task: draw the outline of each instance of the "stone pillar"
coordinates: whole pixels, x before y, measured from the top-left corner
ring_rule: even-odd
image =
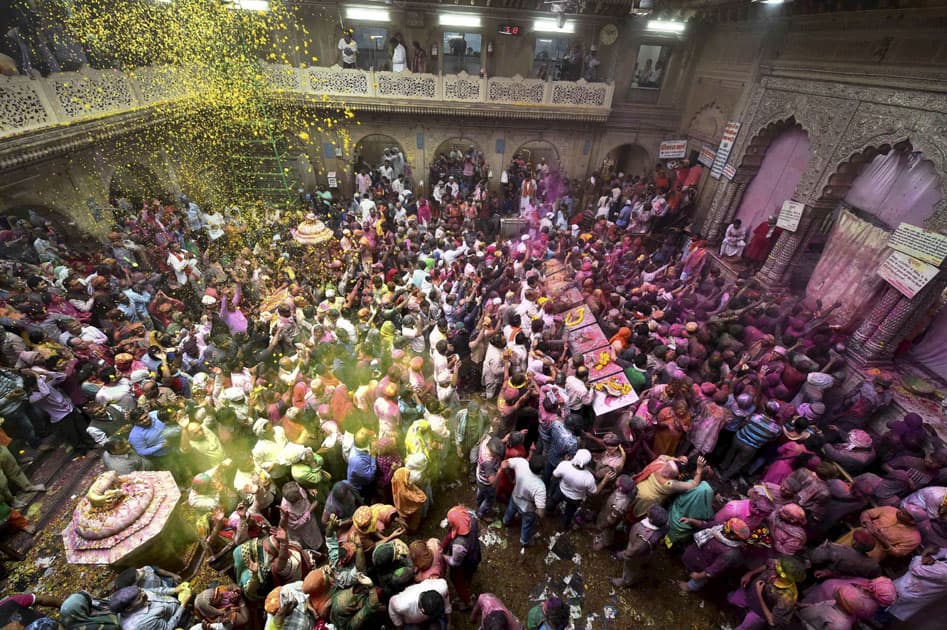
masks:
[[[911,299],[899,294],[900,298],[872,335],[868,338],[863,347],[865,361],[872,363],[880,363],[890,361],[897,346],[911,330],[910,322],[916,322],[918,315],[929,307],[932,301],[937,298],[942,290],[942,282],[935,279]]]
[[[805,243],[809,240],[811,233],[827,210],[831,212],[831,205],[821,206],[815,205],[811,206],[807,205],[804,210],[799,224],[794,232],[783,231],[776,242],[763,266],[756,275],[756,280],[766,287],[780,287],[786,284],[788,274],[793,262],[803,250]]]
[[[887,284],[884,290],[877,300],[872,310],[863,320],[853,334],[848,345],[848,352],[850,357],[860,362],[864,362],[870,354],[865,347],[867,342],[876,331],[898,302],[903,297],[898,290]]]

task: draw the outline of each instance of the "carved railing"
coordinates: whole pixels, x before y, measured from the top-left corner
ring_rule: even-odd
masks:
[[[612,84],[528,79],[519,76],[483,78],[465,73],[444,75],[342,69],[338,66],[296,68],[285,65],[265,65],[263,74],[269,88],[275,92],[298,96],[310,95],[335,102],[361,104],[377,101],[391,106],[434,107],[447,111],[453,106],[469,114],[478,111],[469,107],[473,104],[486,105],[484,109],[500,115],[506,112],[519,116],[576,116],[604,120],[611,108],[613,93]],[[178,67],[144,67],[126,71],[84,69],[80,71],[55,74],[39,79],[31,79],[24,76],[0,77],[0,139],[56,125],[65,125],[142,109],[187,98],[192,87],[201,85],[193,76],[185,76],[186,69]]]

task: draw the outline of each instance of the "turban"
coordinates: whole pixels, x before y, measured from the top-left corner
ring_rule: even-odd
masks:
[[[459,505],[451,508],[447,514],[447,520],[449,524],[455,531],[457,535],[462,536],[467,535],[471,529],[471,513],[464,505]]]
[[[413,357],[410,362],[410,368],[415,371],[419,371],[423,369],[424,361],[422,357]]]
[[[781,556],[776,563],[776,571],[779,576],[784,579],[790,580],[795,583],[800,582],[805,579],[806,573],[805,565],[798,559],[792,556]]]
[[[118,366],[124,366],[132,362],[134,358],[131,354],[127,353],[120,353],[115,356],[115,364]]]
[[[805,525],[806,521],[806,515],[804,509],[796,503],[790,503],[780,507],[778,514],[781,519],[792,524]]]
[[[590,452],[586,449],[579,449],[573,457],[571,461],[572,465],[578,468],[584,468],[591,460],[591,456]]]
[[[451,436],[445,420],[442,416],[436,415],[428,417],[428,424],[430,429],[434,434],[443,439],[447,439]]]
[[[357,509],[353,515],[352,520],[353,525],[358,532],[363,533],[369,533],[372,522],[372,509],[368,506],[362,506]]]
[[[321,616],[327,607],[330,599],[329,594],[329,584],[326,575],[322,570],[317,569],[309,572],[303,581],[302,588],[302,592],[308,595],[310,604]]]
[[[281,606],[280,599],[281,586],[277,586],[265,597],[264,608],[267,613],[271,615],[275,615]]]
[[[252,427],[252,431],[255,436],[259,437],[265,433],[266,428],[270,426],[269,420],[265,418],[259,418],[253,423]]]
[[[712,396],[717,390],[716,386],[710,382],[703,382],[700,387],[701,393],[706,396]]]
[[[835,600],[840,608],[844,611],[858,618],[865,611],[864,600],[865,598],[863,592],[855,586],[848,584],[844,584],[836,590],[835,596]]]
[[[872,447],[872,438],[868,433],[860,429],[853,429],[849,434],[845,448],[850,451],[858,449],[867,449]]]
[[[221,395],[224,400],[230,402],[238,402],[244,400],[245,396],[245,392],[239,387],[228,387],[222,391]]]
[[[685,328],[686,332],[691,333],[695,333],[699,329],[699,325],[695,322],[688,322],[685,326]]]
[[[729,519],[725,524],[725,530],[729,537],[735,540],[746,541],[750,536],[750,530],[748,525],[741,519],[735,517]]]
[[[829,374],[818,372],[812,372],[807,375],[807,383],[818,390],[826,390],[834,385],[834,378]]]
[[[138,369],[132,371],[129,377],[132,383],[138,383],[145,380],[149,375],[149,371],[146,369]]]
[[[891,579],[884,577],[878,577],[871,580],[865,588],[881,606],[889,606],[893,604],[897,598],[897,592],[894,584]]]

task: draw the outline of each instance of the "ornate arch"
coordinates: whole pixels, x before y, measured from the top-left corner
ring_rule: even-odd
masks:
[[[439,142],[433,149],[429,156],[432,161],[439,155],[450,149],[451,146],[456,145],[466,150],[470,145],[474,146],[477,151],[481,153],[486,157],[486,153],[479,142],[466,135],[458,135],[456,136],[449,136]]]
[[[643,146],[636,142],[624,142],[613,146],[606,152],[604,154],[602,160],[608,159],[614,154],[619,151],[624,147],[630,147],[633,152],[637,154],[639,159],[644,163],[646,169],[654,165],[653,164],[651,153]]]
[[[828,171],[820,183],[818,189],[822,196],[831,199],[841,199],[851,185],[851,180],[838,197],[834,196],[837,188],[844,185],[846,174],[839,171],[847,164],[852,165],[857,164],[859,159],[863,160],[852,178],[856,177],[864,164],[871,161],[880,153],[885,153],[893,147],[906,143],[914,150],[921,152],[925,157],[935,164],[940,174],[942,196],[935,208],[933,215],[927,220],[924,227],[947,234],[947,136],[942,129],[939,136],[936,130],[921,129],[920,125],[910,128],[899,122],[899,118],[889,118],[885,121],[889,126],[879,132],[877,126],[870,132],[857,133],[870,127],[870,123],[864,115],[856,119],[855,132],[837,146],[832,160],[839,165],[834,171]],[[873,115],[872,119],[877,122],[877,115]],[[894,122],[896,126],[890,126]]]
[[[758,130],[752,138],[746,145],[733,181],[747,183],[753,179],[758,172],[768,149],[776,138],[786,132],[795,129],[799,129],[808,132],[796,119],[794,115],[790,115],[786,118],[773,121]]]
[[[397,145],[406,158],[410,163],[410,159],[405,149],[405,144],[397,137],[387,133],[377,132],[369,132],[361,136],[357,141],[352,144],[352,156],[353,158],[351,168],[357,168],[354,158],[356,154],[361,155],[360,151],[364,149],[364,145],[365,141],[375,138],[382,139],[387,139],[386,143]]]
[[[691,117],[686,129],[687,136],[705,143],[709,145],[713,145],[718,143],[726,122],[726,115],[716,102],[712,101],[701,108]]]
[[[552,151],[555,157],[557,163],[556,165],[558,168],[561,164],[561,156],[558,148],[554,143],[547,139],[542,137],[535,137],[537,138],[532,138],[521,143],[513,153],[513,155],[526,149],[528,150],[528,145],[535,144],[540,144],[547,145]]]

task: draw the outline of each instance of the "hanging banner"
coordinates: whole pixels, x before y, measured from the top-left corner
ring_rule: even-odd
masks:
[[[719,179],[727,162],[740,129],[741,125],[740,121],[729,121],[726,126],[711,169],[711,176],[715,179]]]
[[[940,266],[947,256],[947,236],[902,222],[891,236],[888,244],[891,248],[936,266]]]
[[[938,268],[911,257],[899,251],[893,251],[878,269],[878,274],[886,281],[909,299],[914,297],[920,290],[938,274]]]
[[[777,220],[777,226],[783,229],[791,232],[795,232],[799,224],[805,207],[803,203],[797,202],[790,200],[785,200],[781,208]]]
[[[736,170],[732,162],[728,162],[723,169],[722,174],[726,179],[732,181],[734,176],[735,176]]]
[[[708,167],[712,167],[715,157],[716,153],[714,149],[705,145],[701,149],[698,155],[698,163]]]
[[[659,149],[659,159],[677,159],[686,157],[687,153],[687,139],[683,140],[669,140],[661,142]]]

